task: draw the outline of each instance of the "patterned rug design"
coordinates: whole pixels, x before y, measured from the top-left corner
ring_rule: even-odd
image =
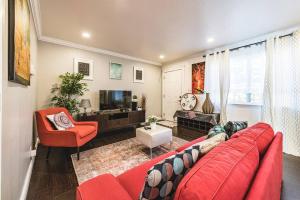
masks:
[[[169,121],[166,120],[162,121],[157,122],[157,124],[167,127],[172,128],[177,126],[177,122],[173,121]]]
[[[96,148],[85,151],[80,153],[80,159],[78,162],[76,154],[72,154],[71,157],[74,168],[77,178],[79,184],[87,180],[102,174],[109,173],[114,174],[112,175],[117,176],[125,171],[134,167],[146,161],[150,160],[150,153],[148,148],[142,144],[135,138],[131,138],[126,140]],[[173,136],[173,140],[172,149],[170,149],[170,144],[166,144],[159,147],[153,148],[153,158],[175,149],[181,146],[188,141]]]

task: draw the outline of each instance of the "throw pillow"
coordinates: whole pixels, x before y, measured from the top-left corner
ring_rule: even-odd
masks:
[[[50,121],[57,130],[65,130],[69,128],[74,127],[73,123],[71,121],[67,115],[63,112],[62,112],[55,114],[51,115],[47,115],[48,120]]]
[[[223,126],[219,124],[216,125],[212,128],[210,129],[208,133],[207,138],[210,138],[222,133],[223,133],[227,134]],[[228,135],[226,135],[226,140],[229,139]]]
[[[248,122],[246,121],[229,121],[229,123],[228,121],[224,127],[225,130],[228,136],[231,137],[232,135],[240,130],[244,129],[248,127]]]
[[[223,141],[225,141],[226,134],[224,133],[211,138],[195,144],[188,148],[176,154],[169,157],[154,165],[147,173],[147,174],[143,190],[140,195],[140,200],[152,200],[173,199],[177,188],[184,175],[188,173],[193,166],[201,157]]]

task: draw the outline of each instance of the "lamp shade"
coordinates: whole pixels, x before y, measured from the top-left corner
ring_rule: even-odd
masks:
[[[91,106],[90,100],[88,99],[82,99],[80,103],[79,107],[88,108],[92,107]]]

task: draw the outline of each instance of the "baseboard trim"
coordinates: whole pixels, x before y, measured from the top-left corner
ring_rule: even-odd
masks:
[[[28,168],[24,182],[22,189],[21,196],[20,195],[20,200],[26,200],[29,187],[29,185],[31,177],[33,166],[35,161],[35,157],[32,157]]]

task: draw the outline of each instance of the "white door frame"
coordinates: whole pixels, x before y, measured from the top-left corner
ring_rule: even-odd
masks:
[[[165,114],[164,116],[165,110],[165,105],[164,107],[165,101],[164,103],[165,99],[165,82],[164,84],[165,77],[165,73],[175,71],[181,70],[181,94],[183,93],[185,72],[185,65],[173,65],[175,66],[166,67],[166,68],[162,70],[162,118],[164,118]]]

